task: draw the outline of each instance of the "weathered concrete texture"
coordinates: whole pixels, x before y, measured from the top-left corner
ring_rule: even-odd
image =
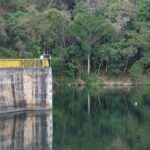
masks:
[[[47,109],[51,109],[52,107],[52,73],[51,69],[47,68],[43,68],[41,69],[0,69],[0,113],[12,111],[30,110]]]
[[[52,112],[39,114],[36,113],[20,114],[9,116],[10,117],[6,116],[0,117],[0,150],[51,150],[52,148],[53,128]]]

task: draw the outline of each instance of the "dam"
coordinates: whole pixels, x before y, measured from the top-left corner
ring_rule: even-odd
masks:
[[[46,110],[52,109],[52,70],[50,66],[49,65],[48,59],[0,59],[0,114],[4,113],[25,111],[29,111]]]

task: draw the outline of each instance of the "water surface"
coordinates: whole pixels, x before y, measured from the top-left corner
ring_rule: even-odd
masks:
[[[142,87],[138,88],[127,88],[107,89],[107,88],[96,90],[91,91],[87,90],[82,91],[69,88],[63,88],[56,91],[54,98],[54,150],[150,150],[150,90],[147,88]]]
[[[109,89],[105,88],[97,90],[82,90],[71,88],[59,87],[54,90],[53,105],[53,113],[52,111],[45,113],[38,113],[16,114],[12,114],[8,116],[0,116],[0,150],[70,150],[150,150],[150,92],[149,88],[126,88]]]
[[[47,113],[29,112],[28,113],[24,113],[12,114],[0,116],[0,150],[51,150],[52,148],[52,131],[53,133],[52,124],[52,114],[51,112]]]

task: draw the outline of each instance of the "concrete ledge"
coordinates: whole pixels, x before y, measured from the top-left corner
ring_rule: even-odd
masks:
[[[44,58],[46,59],[40,59],[37,58],[33,59],[0,59],[0,68],[35,68],[39,67],[42,68],[49,67],[49,64],[48,59]]]
[[[41,107],[37,107],[35,108],[11,108],[4,110],[0,110],[0,115],[13,113],[26,112],[32,112],[35,111],[33,112],[40,111],[48,111],[52,110],[52,108],[46,107],[45,108]]]

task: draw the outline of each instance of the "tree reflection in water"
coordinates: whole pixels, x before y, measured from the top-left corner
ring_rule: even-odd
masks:
[[[54,108],[53,110],[54,128],[53,127],[52,117],[52,113],[33,113],[4,116],[0,116],[0,150],[52,150],[52,138],[53,140],[53,149],[56,150],[123,150],[150,150],[150,98],[150,89],[146,89],[142,88],[126,90],[114,90],[102,89],[97,91],[95,90],[91,91],[87,90],[80,91],[76,89],[68,88],[61,88],[55,89],[54,98]],[[51,135],[54,130],[54,136]]]
[[[55,91],[54,97],[54,141],[53,145],[55,150],[119,150],[149,150],[150,148],[150,89],[146,88],[130,89],[118,89],[116,90],[102,89],[90,91],[89,90],[79,91],[78,89],[64,88],[60,88]]]
[[[29,113],[27,114],[18,114],[6,116],[0,116],[0,150],[52,150],[52,113]]]

